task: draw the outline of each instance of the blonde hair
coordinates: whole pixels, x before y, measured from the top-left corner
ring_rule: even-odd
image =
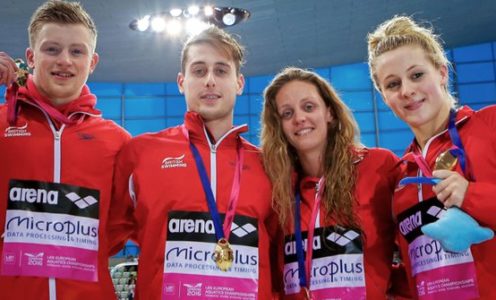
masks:
[[[292,215],[294,207],[293,171],[301,172],[301,168],[296,151],[290,144],[283,132],[281,120],[275,100],[278,93],[283,86],[292,81],[301,81],[314,85],[317,89],[325,104],[330,109],[333,119],[328,128],[327,143],[322,163],[324,165],[325,187],[322,202],[326,211],[326,217],[332,218],[341,225],[348,225],[359,229],[359,222],[354,210],[354,190],[356,179],[356,172],[354,162],[356,158],[356,150],[360,148],[358,127],[350,111],[327,81],[315,73],[297,68],[287,68],[276,75],[264,92],[264,102],[262,114],[261,139],[264,166],[269,177],[272,181],[273,187],[272,203],[279,216],[280,223],[284,225],[293,220]]]
[[[375,31],[368,34],[368,61],[371,77],[377,90],[380,90],[376,73],[375,66],[376,59],[384,53],[406,45],[413,45],[421,47],[433,65],[438,69],[442,66],[449,68],[450,64],[443,50],[439,37],[433,33],[432,29],[427,28],[420,26],[407,16],[396,16],[379,25]],[[448,85],[446,85],[446,90],[448,93]]]
[[[188,58],[188,52],[191,46],[194,45],[204,43],[208,44],[217,49],[221,50],[234,62],[236,69],[236,74],[240,75],[240,69],[244,63],[244,47],[232,36],[223,30],[215,26],[211,26],[198,34],[191,37],[187,40],[183,47],[181,55],[181,72],[185,74],[185,70]]]
[[[82,24],[90,31],[93,37],[93,52],[96,48],[97,30],[93,20],[78,2],[67,2],[60,0],[49,0],[37,9],[32,16],[28,29],[30,47],[33,48],[38,34],[43,26],[48,23],[63,24],[70,24],[75,25]]]

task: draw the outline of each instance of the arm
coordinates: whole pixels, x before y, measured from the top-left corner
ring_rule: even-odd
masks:
[[[134,216],[134,201],[132,192],[133,186],[132,177],[132,173],[134,166],[134,160],[130,143],[121,150],[117,158],[115,168],[111,204],[110,202],[109,218],[107,226],[107,234],[109,242],[109,251],[110,255],[116,254],[125,244],[129,238],[135,239],[135,228],[136,228]]]

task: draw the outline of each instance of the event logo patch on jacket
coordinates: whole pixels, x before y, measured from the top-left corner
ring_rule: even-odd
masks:
[[[1,275],[7,275],[49,277],[94,281],[98,280],[97,272],[99,215],[99,191],[82,187],[65,184],[24,180],[16,180],[12,179],[9,184],[8,199],[4,232]]]
[[[357,232],[353,230],[337,226],[331,226],[329,227],[321,227],[315,228],[312,245],[313,249],[312,258],[312,266],[310,272],[310,288],[313,296],[317,299],[326,298],[330,295],[334,295],[332,299],[365,299],[365,276],[361,235]],[[296,249],[296,239],[294,234],[285,237],[284,250],[284,272],[283,277],[285,289],[285,294],[290,295],[300,293],[299,274],[298,261]],[[302,235],[305,254],[306,250],[308,232],[306,230]]]
[[[258,231],[256,218],[236,215],[232,225],[229,240],[234,253],[234,260],[232,266],[226,271],[219,270],[213,258],[216,241],[214,225],[209,212],[196,212],[174,211],[168,214],[167,237],[165,251],[163,285],[162,290],[162,299],[202,299],[206,298],[219,299],[257,299],[259,270],[258,244]]]
[[[408,243],[408,253],[411,264],[412,275],[415,280],[417,290],[418,298],[423,300],[446,299],[475,299],[479,297],[475,267],[471,251],[470,249],[461,253],[453,253],[445,251],[439,242],[428,237],[422,233],[421,228],[422,226],[436,221],[443,214],[444,206],[437,198],[432,198],[420,202],[416,205],[409,208],[398,215],[399,227],[400,232]]]

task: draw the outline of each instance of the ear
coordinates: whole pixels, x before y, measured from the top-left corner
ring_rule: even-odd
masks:
[[[99,56],[96,52],[94,53],[93,54],[91,59],[90,70],[90,74],[92,74],[96,67],[99,61]]]
[[[28,66],[32,69],[34,68],[34,52],[31,48],[27,48],[25,52],[25,54]]]
[[[332,112],[331,113],[331,108],[329,107],[327,107],[326,112],[326,120],[328,124],[332,123],[332,122],[335,118]]]
[[[237,83],[237,94],[238,96],[242,94],[244,89],[245,81],[243,74],[241,74],[238,76]]]
[[[183,85],[184,81],[184,76],[180,71],[177,76],[177,83],[180,93],[182,94],[184,93],[184,89]]]
[[[442,65],[439,69],[439,70],[441,77],[441,82],[442,86],[447,86],[449,78],[449,71],[447,66],[446,65]]]

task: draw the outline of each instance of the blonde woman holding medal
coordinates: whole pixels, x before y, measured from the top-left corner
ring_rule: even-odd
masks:
[[[261,142],[265,168],[273,184],[273,202],[286,235],[280,255],[285,289],[284,299],[385,299],[390,280],[394,241],[394,225],[391,212],[391,202],[397,175],[398,158],[389,151],[382,149],[369,149],[359,144],[357,126],[349,110],[328,82],[315,73],[297,68],[288,68],[276,75],[264,93]]]
[[[182,51],[181,70],[177,79],[179,89],[184,95],[187,107],[184,124],[157,132],[136,137],[124,148],[119,157],[116,170],[115,185],[116,196],[110,210],[123,219],[110,225],[110,235],[121,236],[124,243],[129,235],[136,240],[141,248],[136,293],[139,299],[236,298],[251,299],[271,299],[273,290],[280,286],[271,279],[271,246],[278,232],[277,219],[270,203],[270,182],[264,172],[259,150],[240,136],[247,130],[247,125],[233,126],[233,111],[237,95],[243,92],[244,78],[240,70],[243,62],[243,47],[230,35],[217,27],[212,27],[188,39]]]
[[[472,239],[474,234],[468,234],[466,238],[458,238],[455,244],[461,243],[468,238],[468,243],[475,243],[471,247],[467,246],[460,251],[450,248],[441,238],[433,239],[424,234],[429,232],[425,230],[439,218],[440,229],[446,232],[464,230],[456,228],[456,221],[447,226],[448,214],[456,213],[466,217],[470,216],[493,235],[492,230],[496,229],[496,202],[494,198],[496,191],[496,106],[490,106],[476,112],[466,106],[457,108],[448,88],[448,71],[449,63],[437,38],[430,29],[419,26],[410,17],[400,16],[387,20],[368,36],[369,62],[371,76],[376,87],[381,93],[385,102],[397,116],[409,125],[415,137],[405,154],[402,177],[406,177],[395,193],[393,204],[393,213],[398,222],[401,253],[407,267],[410,284],[417,299],[496,299],[496,273],[492,269],[496,262],[496,240]],[[451,208],[442,218],[444,207]]]

